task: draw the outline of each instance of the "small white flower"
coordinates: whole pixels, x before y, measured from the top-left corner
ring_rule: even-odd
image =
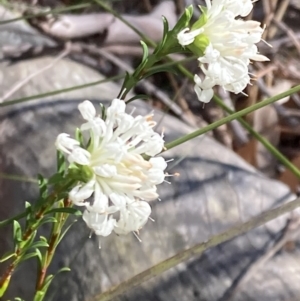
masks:
[[[114,99],[111,105],[106,111],[106,119],[104,120],[97,116],[96,111],[91,102],[85,101],[78,106],[80,112],[85,122],[81,128],[89,132],[90,143],[86,149],[80,146],[77,140],[71,138],[66,134],[59,134],[56,143],[56,147],[65,153],[70,163],[76,163],[76,167],[82,168],[84,173],[92,176],[87,183],[79,183],[69,193],[70,200],[77,206],[86,206],[83,218],[87,224],[97,235],[106,236],[113,231],[119,234],[125,234],[139,231],[147,221],[151,212],[151,208],[147,202],[158,198],[157,185],[164,181],[167,162],[161,157],[154,157],[162,151],[164,144],[163,136],[153,131],[155,124],[151,116],[141,116],[133,117],[125,112],[125,101]],[[144,160],[144,155],[152,157],[148,160]],[[86,200],[93,195],[93,201]]]
[[[197,81],[195,87],[195,91],[200,101],[207,102],[213,97],[212,89],[214,85],[218,85],[231,92],[236,93],[241,93],[250,81],[250,77],[248,73],[248,66],[251,60],[258,61],[267,61],[268,58],[258,53],[256,44],[261,40],[264,29],[260,27],[260,23],[252,20],[246,21],[236,18],[240,16],[243,17],[247,16],[252,10],[254,1],[248,0],[205,0],[207,9],[200,18],[201,22],[195,23],[191,30],[187,28],[183,29],[177,36],[179,43],[183,46],[188,46],[193,44],[192,51],[198,51],[199,57],[200,67],[205,76],[203,82]],[[208,83],[210,87],[205,87]]]

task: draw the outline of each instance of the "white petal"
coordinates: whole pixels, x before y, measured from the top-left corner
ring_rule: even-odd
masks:
[[[195,37],[202,33],[203,31],[201,28],[196,30],[190,31],[190,29],[188,28],[186,28],[184,29],[178,33],[177,38],[180,45],[185,46],[192,44],[194,41]]]
[[[78,107],[79,110],[83,118],[88,121],[92,120],[96,115],[96,111],[94,106],[90,101],[86,100],[85,101],[79,104]]]
[[[74,162],[81,165],[89,165],[90,163],[90,156],[91,156],[89,152],[84,149],[80,147],[76,147],[68,157],[69,162],[72,163]]]
[[[117,170],[115,165],[105,164],[104,164],[100,166],[97,166],[93,168],[95,172],[98,176],[109,178],[110,178],[116,175],[117,174]]]
[[[78,206],[86,205],[86,203],[82,203],[91,196],[94,191],[95,180],[92,180],[90,181],[84,185],[78,185],[73,188],[69,193],[69,197],[72,202]]]
[[[106,214],[101,215],[97,213],[93,212],[89,212],[87,209],[83,214],[83,219],[86,223],[88,227],[92,229],[95,233],[95,234],[101,236],[105,236],[103,237],[110,235],[114,228],[116,224],[116,220],[112,218],[112,215],[109,219]]]
[[[58,135],[56,140],[55,145],[57,149],[68,154],[73,151],[75,147],[79,146],[79,142],[76,140],[72,138],[67,134],[66,133],[62,133]]]
[[[151,163],[153,169],[154,168],[164,170],[166,169],[167,165],[167,164],[164,158],[162,157],[156,157],[152,158],[148,161]]]

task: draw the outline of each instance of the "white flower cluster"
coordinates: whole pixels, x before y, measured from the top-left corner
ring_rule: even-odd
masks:
[[[179,43],[183,46],[194,44],[194,46],[206,44],[206,48],[203,49],[204,55],[198,58],[200,63],[200,67],[205,76],[203,81],[197,74],[194,78],[195,82],[195,91],[200,101],[206,103],[210,101],[213,96],[213,87],[217,85],[221,86],[226,90],[237,94],[243,91],[246,86],[250,83],[250,77],[248,71],[248,67],[250,60],[261,61],[267,61],[268,57],[258,54],[258,50],[256,45],[261,39],[264,29],[260,27],[260,23],[252,20],[244,21],[240,19],[235,19],[239,16],[244,17],[248,15],[252,10],[254,1],[248,0],[205,0],[207,8],[201,9],[204,15],[201,22],[195,23],[191,30],[187,28],[181,31],[177,36]]]
[[[153,157],[162,151],[164,144],[163,137],[152,130],[156,123],[151,119],[151,115],[144,117],[140,116],[134,117],[126,113],[124,100],[114,99],[111,105],[106,111],[106,117],[103,119],[96,114],[96,110],[91,102],[85,101],[78,106],[82,116],[86,121],[81,127],[81,131],[89,131],[90,137],[90,142],[87,149],[82,148],[77,140],[70,138],[68,134],[63,133],[58,136],[56,142],[56,148],[67,155],[68,161],[89,170],[92,175],[91,179],[86,183],[80,183],[70,191],[69,198],[75,205],[87,207],[82,217],[88,226],[96,235],[107,236],[113,231],[118,234],[126,234],[130,232],[138,232],[145,224],[149,218],[151,212],[151,208],[148,202],[158,198],[156,186],[164,181],[167,164],[162,157]],[[93,202],[85,201],[93,195]],[[145,160],[143,155],[151,157],[149,160]]]

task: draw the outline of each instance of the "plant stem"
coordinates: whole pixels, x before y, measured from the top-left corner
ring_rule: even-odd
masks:
[[[118,75],[113,77],[107,78],[97,81],[81,85],[74,86],[67,88],[57,90],[49,92],[39,94],[20,98],[0,103],[0,107],[3,107],[20,103],[25,102],[31,100],[42,98],[59,94],[76,90],[81,89],[100,84],[124,78],[125,75]]]
[[[285,97],[293,94],[300,91],[300,85],[299,85],[289,90],[255,104],[240,111],[234,112],[228,108],[219,100],[217,100],[218,104],[228,112],[232,113],[232,114],[205,127],[197,130],[189,134],[179,138],[171,142],[166,144],[165,147],[167,150],[175,147],[216,128],[237,118],[245,128],[269,150],[269,151],[298,177],[300,177],[300,170],[296,167],[282,154],[263,137],[255,131],[252,128],[248,123],[241,118],[241,117],[250,113],[265,106],[275,102]]]
[[[67,219],[68,215],[67,213],[58,213],[58,219],[57,223],[53,224],[51,233],[49,241],[49,246],[46,251],[44,257],[43,265],[41,267],[40,272],[37,279],[36,289],[36,293],[38,293],[43,287],[48,268],[49,267],[51,263],[57,246],[59,241],[61,232],[64,225]],[[72,207],[72,203],[69,199],[65,199],[64,202],[63,208]]]
[[[81,3],[83,4],[79,4],[71,6],[66,7],[58,8],[51,10],[46,11],[35,14],[29,15],[25,15],[20,17],[14,18],[7,20],[0,21],[0,25],[2,25],[18,21],[20,20],[34,18],[48,15],[49,14],[55,14],[72,11],[72,10],[76,10],[89,7],[90,5],[91,7],[91,3]]]
[[[88,301],[108,301],[125,292],[129,289],[138,285],[156,276],[160,275],[164,272],[193,257],[198,256],[208,249],[218,245],[265,224],[270,221],[282,215],[292,211],[299,207],[300,207],[300,197],[295,200],[284,204],[277,208],[266,211],[246,222],[232,227],[226,231],[214,236],[206,241],[198,244],[171,257],[133,277],[112,288],[105,292],[95,296]]]

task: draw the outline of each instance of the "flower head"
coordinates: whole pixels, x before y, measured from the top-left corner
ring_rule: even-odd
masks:
[[[260,23],[252,20],[246,21],[235,18],[247,16],[252,10],[254,1],[248,0],[205,0],[207,7],[200,7],[202,11],[201,17],[193,25],[191,29],[187,28],[183,29],[177,36],[179,44],[187,47],[199,57],[199,65],[204,75],[203,82],[198,76],[195,80],[195,90],[200,101],[208,102],[212,97],[212,87],[217,85],[221,86],[225,89],[236,94],[242,92],[250,81],[250,77],[248,73],[248,66],[251,60],[260,61],[265,61],[269,59],[259,53],[256,45],[261,39],[264,29],[260,27]]]
[[[167,165],[163,157],[154,157],[163,150],[164,141],[162,136],[152,130],[155,124],[151,116],[140,116],[134,117],[126,113],[124,100],[114,99],[111,105],[105,112],[106,117],[102,118],[96,114],[96,110],[91,102],[85,101],[78,106],[80,112],[85,122],[81,127],[82,132],[88,132],[89,141],[86,147],[81,146],[79,141],[71,138],[65,133],[58,135],[56,142],[57,149],[65,153],[70,164],[90,176],[88,182],[79,182],[69,193],[70,200],[76,205],[86,207],[83,218],[87,225],[98,235],[107,236],[113,231],[119,234],[126,234],[132,231],[138,232],[147,221],[151,213],[151,208],[147,202],[158,198],[156,185],[161,184],[165,177],[164,171]],[[93,201],[87,201],[93,194]],[[145,160],[145,156],[151,156],[149,160]]]

